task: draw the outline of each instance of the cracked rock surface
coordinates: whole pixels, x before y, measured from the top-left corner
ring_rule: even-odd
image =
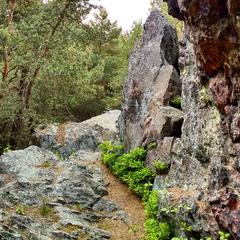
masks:
[[[101,173],[98,169],[91,169],[85,164],[76,161],[74,162],[62,161],[50,151],[35,146],[31,146],[26,149],[7,153],[0,157],[1,174],[1,182],[0,193],[1,203],[0,207],[1,211],[0,218],[1,223],[0,232],[0,239],[79,239],[81,235],[85,235],[92,239],[110,239],[111,233],[93,225],[104,219],[117,217],[118,206],[109,200],[102,199],[108,194],[106,186]]]

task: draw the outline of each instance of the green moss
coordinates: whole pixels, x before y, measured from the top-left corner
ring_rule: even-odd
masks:
[[[147,145],[147,150],[150,150],[158,148],[157,147],[157,143],[156,142],[152,142]]]
[[[154,166],[156,173],[160,175],[165,174],[168,172],[169,168],[168,164],[165,163],[161,161],[158,160],[154,162]]]
[[[199,98],[201,102],[207,105],[212,105],[212,101],[211,96],[209,90],[205,87],[204,87],[200,90],[199,94],[200,98]]]
[[[44,162],[41,166],[43,168],[50,168],[52,165],[50,161],[48,161]]]
[[[175,108],[180,109],[181,109],[181,101],[182,101],[181,97],[177,97],[173,98],[173,99],[169,101],[169,105]]]
[[[219,231],[219,239],[222,240],[229,240],[231,237],[230,233],[223,231]]]
[[[26,208],[22,205],[18,205],[16,208],[16,213],[20,215],[25,215],[25,212]]]

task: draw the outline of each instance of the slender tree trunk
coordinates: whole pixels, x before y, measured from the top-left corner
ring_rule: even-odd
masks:
[[[13,26],[13,19],[14,11],[16,4],[16,0],[9,0],[8,2],[7,19],[6,17],[8,31],[11,32],[12,32]],[[4,62],[3,67],[2,73],[3,77],[3,81],[5,81],[7,79],[9,71],[10,62],[10,58],[7,46],[6,45],[5,50],[3,61]]]

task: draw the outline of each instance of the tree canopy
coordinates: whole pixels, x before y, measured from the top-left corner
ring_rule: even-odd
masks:
[[[135,42],[141,34],[142,28],[141,24],[135,24],[130,33],[123,33],[117,23],[109,20],[107,11],[103,8],[92,5],[89,0],[55,0],[44,2],[40,0],[2,0],[0,8],[0,129],[1,134],[0,139],[1,148],[8,144],[18,148],[29,144],[31,133],[36,125],[45,122],[56,121],[60,122],[70,120],[80,121],[112,108],[118,108],[121,104],[121,91],[127,70],[128,56]],[[88,16],[92,9],[95,9],[94,19],[89,20]]]

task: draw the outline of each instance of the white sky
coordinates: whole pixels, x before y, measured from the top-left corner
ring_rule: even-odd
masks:
[[[131,27],[134,21],[142,20],[144,22],[146,19],[148,15],[149,11],[148,11],[150,4],[150,0],[93,0],[95,4],[95,2],[99,3],[104,6],[107,10],[109,14],[110,19],[113,21],[117,20],[118,21],[118,25],[122,27],[124,31],[125,30],[129,30]]]

